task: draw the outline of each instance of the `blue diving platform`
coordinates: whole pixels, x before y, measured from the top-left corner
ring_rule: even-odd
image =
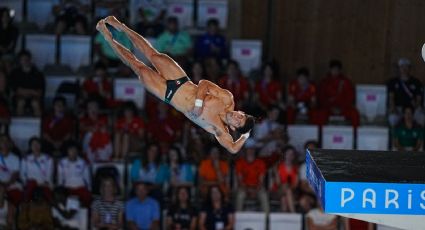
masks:
[[[306,152],[306,167],[307,177],[311,186],[315,192],[325,212],[368,221],[404,229],[425,229],[425,152],[369,151],[345,150],[333,150],[319,149]]]

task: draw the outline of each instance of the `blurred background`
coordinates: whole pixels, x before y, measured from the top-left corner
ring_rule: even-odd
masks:
[[[307,182],[304,161],[306,150],[314,148],[372,150],[423,151],[425,114],[423,85],[425,66],[420,54],[425,35],[423,28],[425,2],[420,0],[349,0],[343,1],[303,0],[0,0],[0,229],[230,229],[353,229],[390,229],[386,227],[325,214]],[[184,69],[194,83],[207,79],[232,92],[237,108],[260,118],[240,154],[232,155],[218,145],[215,138],[190,122],[181,114],[146,92],[131,69],[124,65],[95,28],[97,20],[113,15],[150,41],[156,49],[173,57]],[[132,51],[137,58],[149,65],[145,55],[135,48],[125,33],[112,29],[113,38]]]

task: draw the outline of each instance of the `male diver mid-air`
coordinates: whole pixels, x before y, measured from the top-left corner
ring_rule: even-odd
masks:
[[[235,106],[232,93],[207,80],[201,80],[198,85],[194,84],[180,66],[172,59],[167,55],[159,52],[144,38],[132,30],[112,16],[110,16],[99,21],[96,28],[104,37],[122,61],[127,65],[138,75],[139,79],[145,88],[151,93],[160,99],[171,105],[176,109],[184,114],[188,118],[208,132],[214,135],[220,144],[232,153],[237,153],[249,137],[251,129],[253,128],[255,121],[254,117],[246,114],[241,111],[234,111]],[[136,58],[134,54],[115,40],[107,27],[107,24],[126,34],[136,48],[140,50],[154,66],[155,70],[149,67]],[[241,135],[235,142],[228,129],[239,132]]]

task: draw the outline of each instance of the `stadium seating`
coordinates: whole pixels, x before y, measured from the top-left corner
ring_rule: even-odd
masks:
[[[270,223],[269,228],[271,230],[283,230],[281,229],[290,230],[301,230],[302,228],[302,223],[303,219],[301,214],[291,213],[270,213],[269,218]]]
[[[65,35],[61,36],[60,43],[60,63],[65,64],[70,66],[74,72],[78,70],[81,66],[88,66],[91,62],[91,40],[90,36],[72,35]]]
[[[1,0],[0,3],[0,7],[7,7],[14,11],[13,12],[14,21],[19,22],[21,22],[23,19],[23,14],[24,0]]]
[[[47,64],[51,64],[55,63],[57,49],[56,39],[56,35],[36,34],[25,35],[25,40],[26,48],[32,53],[33,59],[32,57],[34,63],[39,69],[43,69]]]
[[[17,147],[22,151],[26,151],[28,148],[28,142],[32,137],[36,136],[40,136],[41,132],[41,120],[38,118],[12,118],[11,121],[9,128],[9,133],[11,138],[14,142]]]
[[[114,91],[115,99],[120,100],[126,100],[133,101],[138,107],[139,108],[143,108],[145,103],[145,89],[141,84],[137,78],[118,78],[114,80]]]
[[[231,40],[231,58],[239,62],[240,67],[241,71],[247,74],[251,71],[259,68],[261,64],[262,50],[262,42],[259,40]]]
[[[322,130],[322,147],[325,149],[353,149],[354,140],[353,127],[351,126],[324,126]]]
[[[361,150],[380,150],[384,151],[389,149],[389,129],[386,127],[359,127],[357,130],[357,136],[356,149]]]
[[[36,23],[40,28],[44,28],[48,23],[52,23],[54,21],[54,17],[52,12],[52,8],[54,5],[56,1],[54,0],[29,0],[31,1],[27,1],[27,20]]]
[[[304,151],[304,146],[306,142],[311,140],[318,141],[319,139],[319,127],[314,125],[287,125],[287,130],[289,138],[289,144],[293,145],[300,154],[304,154],[305,150]]]
[[[198,2],[197,13],[198,17],[197,24],[198,27],[202,28],[206,27],[206,23],[210,18],[214,18],[218,20],[221,28],[223,29],[227,28],[228,16],[228,1],[226,0],[199,0]]]
[[[356,106],[358,109],[361,116],[365,117],[367,122],[373,122],[378,117],[386,117],[387,108],[386,110],[387,102],[387,91],[385,85],[356,85]]]
[[[235,215],[235,225],[234,229],[237,230],[244,230],[248,229],[253,230],[262,230],[266,228],[266,214],[262,212],[236,212]]]

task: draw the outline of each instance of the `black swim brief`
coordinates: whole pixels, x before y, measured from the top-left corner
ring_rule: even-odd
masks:
[[[179,88],[181,86],[185,83],[191,80],[190,79],[190,78],[186,76],[181,78],[173,80],[167,80],[166,83],[167,87],[166,90],[165,97],[164,101],[169,104],[171,101],[174,95]]]

